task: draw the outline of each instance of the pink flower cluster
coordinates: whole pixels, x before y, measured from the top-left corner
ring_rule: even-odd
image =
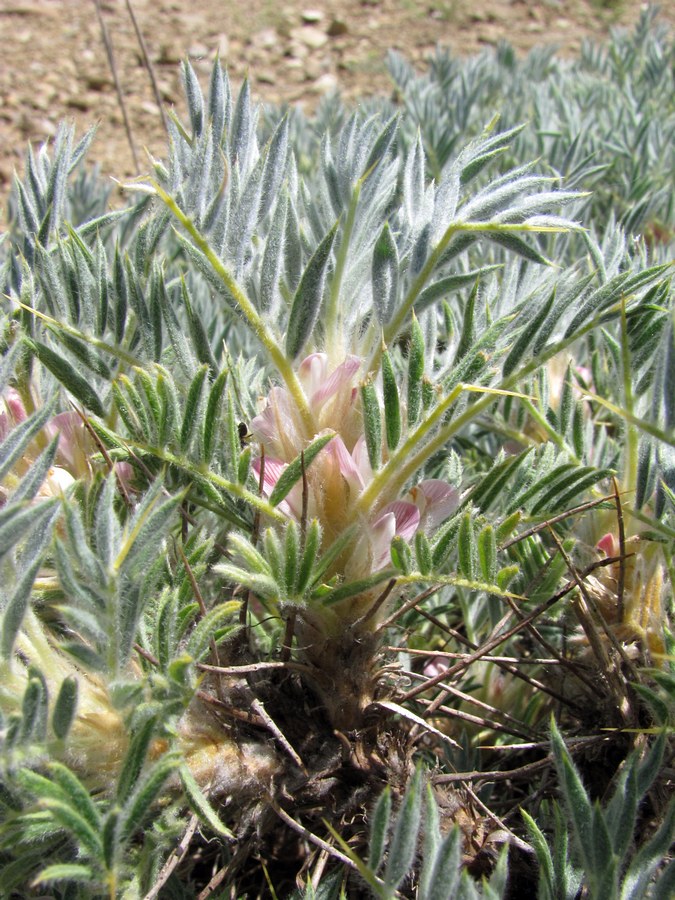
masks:
[[[359,357],[349,356],[331,372],[327,353],[313,353],[299,365],[298,378],[306,394],[315,425],[314,433],[308,435],[290,394],[282,387],[272,387],[263,410],[251,423],[251,431],[264,447],[263,492],[269,496],[286,467],[310,442],[323,434],[333,433],[333,437],[308,469],[308,515],[320,520],[324,533],[324,543],[331,543],[352,519],[354,502],[374,476],[367,453],[359,395],[355,380],[363,362]],[[367,540],[356,545],[344,575],[356,577],[385,568],[389,559],[391,543],[396,535],[408,541],[419,528],[431,530],[452,513],[458,504],[458,491],[442,481],[431,478],[412,488],[403,499],[392,499],[364,523]],[[302,485],[297,484],[278,507],[284,514],[299,520],[303,504]],[[261,456],[253,464],[258,478],[263,464]]]
[[[42,438],[29,447],[26,453],[0,487],[0,506],[4,503],[15,484],[26,472],[43,447],[58,434],[59,440],[55,461],[38,493],[38,497],[58,496],[77,480],[89,477],[91,470],[90,455],[94,448],[93,442],[81,418],[73,411],[67,411],[58,414],[49,420],[42,430]],[[20,394],[13,388],[8,388],[0,399],[0,442],[1,444],[13,429],[29,417]],[[132,472],[131,465],[120,462],[117,466],[118,476],[129,482]]]
[[[38,496],[45,497],[58,495],[76,481],[72,474],[82,463],[78,431],[83,431],[83,427],[75,413],[66,412],[56,416],[49,421],[43,430],[45,436],[49,441],[58,433],[59,443],[55,465],[50,468],[44,483],[40,489]],[[18,392],[12,388],[8,388],[1,399],[5,409],[0,414],[0,442],[4,441],[11,431],[28,417],[24,404]],[[30,451],[20,462],[13,474],[15,479],[23,476],[31,464],[33,460]],[[0,505],[6,501],[7,489],[11,490],[13,478],[10,474],[0,489]]]

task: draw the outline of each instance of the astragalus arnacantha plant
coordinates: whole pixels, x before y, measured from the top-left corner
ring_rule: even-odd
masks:
[[[596,897],[642,896],[667,850],[674,820],[663,799],[665,740],[649,737],[672,718],[669,629],[673,489],[671,380],[675,358],[668,264],[649,263],[645,249],[605,222],[581,226],[587,201],[542,164],[500,165],[519,129],[501,132],[494,120],[430,180],[423,140],[399,141],[399,119],[357,113],[323,135],[317,160],[301,160],[304,122],[282,115],[262,147],[246,83],[234,99],[224,70],[215,65],[206,98],[188,65],[184,66],[189,122],[172,121],[168,161],[151,161],[151,176],[127,186],[133,206],[99,215],[93,183],[68,179],[85,148],[63,127],[52,148],[29,153],[26,178],[15,182],[13,221],[4,239],[0,475],[2,825],[0,863],[6,896],[107,897],[473,896],[483,889],[471,878],[492,872],[488,895],[573,896],[581,884]],[[653,786],[640,814],[650,819],[649,840],[635,856],[632,840],[640,799]],[[554,711],[579,768],[549,718]],[[586,793],[577,773],[596,777]],[[575,836],[568,846],[564,808]]]

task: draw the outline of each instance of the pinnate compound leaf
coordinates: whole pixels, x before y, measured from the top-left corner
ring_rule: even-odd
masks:
[[[260,307],[263,312],[275,309],[280,295],[279,287],[284,270],[286,243],[286,224],[288,212],[288,194],[284,189],[276,205],[266,242],[261,266],[260,279]]]
[[[54,461],[59,444],[59,434],[53,437],[45,451],[37,458],[12,494],[10,499],[14,503],[18,503],[23,500],[27,501],[34,500],[48,475]]]
[[[474,527],[471,510],[467,510],[462,517],[459,529],[457,549],[459,564],[459,571],[466,579],[470,581],[474,580],[477,566],[477,551]]]
[[[376,390],[371,381],[367,381],[361,387],[361,396],[366,444],[370,464],[374,472],[379,468],[381,460],[381,444],[382,440],[381,425],[381,412]]]
[[[400,440],[402,424],[398,386],[396,374],[389,353],[385,350],[382,355],[382,378],[384,409],[385,428],[388,450],[394,450]]]
[[[28,768],[23,768],[17,773],[16,778],[19,785],[25,790],[32,794],[37,798],[45,799],[64,800],[64,795],[63,789],[57,784],[48,778]]]
[[[64,799],[68,799],[94,830],[98,829],[101,821],[99,813],[89,791],[76,775],[66,766],[53,760],[49,766],[53,780],[62,790]]]
[[[255,139],[255,124],[253,111],[251,105],[250,84],[249,79],[245,78],[240,89],[235,106],[232,120],[230,152],[230,160],[233,168],[237,167],[240,173],[248,170],[250,160],[254,152],[257,152],[257,143]]]
[[[609,888],[611,897],[615,893],[612,888],[616,878],[616,858],[613,852],[611,837],[605,816],[598,802],[593,805],[592,818],[592,841],[588,851],[592,861],[592,865],[587,874],[590,881],[600,885],[605,889]]]
[[[31,527],[39,528],[43,520],[53,508],[57,501],[52,498],[43,503],[30,506],[24,503],[9,504],[0,509],[0,562],[9,553],[12,548]]]
[[[461,870],[461,851],[462,847],[461,836],[458,826],[454,826],[450,832],[443,840],[437,852],[430,874],[427,891],[424,895],[420,894],[419,900],[445,900],[455,896]]]
[[[71,804],[70,799],[64,800],[50,799],[42,799],[42,804],[49,812],[54,820],[70,834],[76,842],[87,854],[95,859],[102,857],[102,847],[100,834],[81,813],[77,807]]]
[[[59,511],[59,505],[54,501],[46,501],[42,504],[19,512],[0,529],[0,545],[5,552],[0,551],[0,556],[6,555],[11,547],[28,528],[32,527],[33,531],[28,559],[24,561],[24,568],[11,594],[3,599],[3,607],[1,624],[0,655],[5,658],[9,658],[26,612],[34,582],[38,572]],[[21,527],[18,535],[15,525],[20,517]],[[11,513],[14,506],[4,511]]]
[[[464,287],[473,286],[477,284],[480,278],[502,268],[499,264],[491,264],[466,272],[447,276],[427,286],[419,295],[415,303],[415,311],[419,315],[433,304]]]
[[[221,412],[222,399],[228,375],[227,370],[223,370],[216,378],[211,387],[206,408],[206,414],[203,421],[202,440],[202,457],[206,462],[210,459],[215,448],[215,444]]]
[[[660,770],[666,747],[666,730],[660,732],[653,746],[650,750],[645,760],[638,765],[637,770],[637,791],[640,798],[644,796],[651,787]],[[664,679],[666,688],[672,691],[673,684]],[[657,676],[661,673],[656,673]]]
[[[191,634],[186,647],[187,654],[195,660],[201,659],[210,647],[210,642],[215,638],[224,636],[224,632],[229,633],[238,627],[238,622],[233,622],[233,617],[240,607],[239,601],[226,601],[208,612],[197,624]]]
[[[106,868],[110,870],[114,867],[119,848],[119,833],[118,829],[119,821],[119,807],[114,807],[110,809],[101,829],[101,835],[103,851],[103,860]]]
[[[202,365],[198,370],[191,383],[185,403],[185,407],[181,431],[180,445],[182,450],[186,450],[190,444],[198,428],[201,411],[202,395],[203,386],[208,372],[208,365]]]
[[[149,559],[154,559],[161,551],[161,542],[168,526],[174,517],[176,510],[184,498],[182,494],[167,497],[159,501],[163,488],[160,481],[156,481],[143,499],[125,533],[123,542],[115,563],[117,569],[127,575],[143,570],[147,571],[145,566]]]
[[[121,537],[121,527],[114,506],[118,485],[114,474],[110,474],[107,478],[98,500],[95,519],[96,550],[103,568],[107,571],[112,565],[119,548]]]
[[[193,135],[198,137],[202,132],[204,121],[204,104],[203,97],[199,81],[189,61],[185,59],[182,64],[182,73],[188,109]]]
[[[590,800],[554,721],[551,719],[551,738],[555,763],[562,788],[563,798],[573,825],[576,841],[587,871],[593,871],[594,860],[593,855],[594,838],[593,829],[593,814]]]
[[[424,373],[425,350],[423,333],[417,318],[413,315],[410,344],[408,354],[407,407],[407,420],[409,426],[415,424],[422,410],[422,386]]]
[[[169,341],[175,353],[177,366],[184,378],[191,378],[195,369],[195,361],[185,334],[176,314],[176,311],[167,290],[163,273],[157,265],[153,270],[151,286],[156,306],[161,312]],[[190,320],[191,307],[188,291],[185,281],[181,280],[181,295]]]
[[[28,681],[22,701],[21,739],[27,742],[32,740],[43,741],[46,735],[47,697],[46,685],[41,677],[32,674]]]
[[[34,415],[29,417],[12,428],[0,447],[0,483],[15,464],[23,455],[30,444],[45,426],[52,414],[52,404],[48,403]]]
[[[525,822],[531,844],[534,848],[539,868],[538,897],[542,900],[552,900],[556,897],[555,886],[555,875],[553,859],[547,839],[532,816],[524,810],[520,810]]]
[[[310,523],[306,532],[304,549],[300,563],[296,585],[296,589],[299,596],[303,595],[309,585],[314,572],[316,561],[321,543],[322,532],[320,524],[317,519],[313,519]]]
[[[20,344],[15,342],[0,359],[0,395],[4,394],[4,392],[14,371],[20,349]],[[2,236],[7,237],[6,234]],[[1,247],[1,238],[0,245]]]
[[[232,533],[229,537],[229,543],[235,558],[239,557],[251,571],[269,575],[271,571],[270,567],[264,557],[248,539],[240,534]],[[219,571],[220,567],[216,570]]]
[[[282,119],[271,138],[266,149],[266,156],[264,164],[260,202],[260,208],[264,211],[271,209],[277,197],[278,192],[283,181],[287,163],[289,140],[289,118],[287,114]]]
[[[76,370],[72,364],[45,344],[41,342],[24,337],[24,341],[38,359],[55,377],[62,385],[68,391],[88,409],[95,414],[101,417],[105,417],[105,410],[99,397],[89,381]]]
[[[527,260],[542,265],[552,265],[551,261],[523,239],[516,234],[504,232],[486,231],[484,237],[492,242],[497,244],[510,252],[522,257]]]
[[[613,851],[618,860],[622,860],[627,852],[633,837],[639,798],[636,769],[637,769],[637,757],[633,754],[626,762],[622,771],[611,799],[605,810],[605,821],[610,834]]]
[[[503,364],[503,373],[506,377],[513,372],[522,360],[528,348],[546,321],[555,301],[555,292],[551,292],[548,299],[542,306],[541,310],[524,324],[521,333],[514,343]]]
[[[621,900],[641,900],[645,895],[645,891],[655,872],[670,850],[675,834],[675,801],[671,799],[662,823],[657,831],[639,850],[633,859],[622,883]],[[672,883],[674,877],[671,872],[666,879],[666,883]],[[667,893],[661,896],[669,896]],[[672,869],[672,864],[668,867]]]

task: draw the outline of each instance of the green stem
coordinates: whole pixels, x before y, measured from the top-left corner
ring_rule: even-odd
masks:
[[[515,392],[494,388],[485,388],[467,384],[459,383],[429,414],[396,450],[382,469],[375,473],[373,478],[359,497],[356,507],[357,511],[364,514],[376,508],[376,502],[385,489],[389,488],[389,494],[395,494],[415,471],[460,428],[477,415],[494,400],[495,395],[523,396]],[[458,418],[439,430],[435,438],[426,443],[424,441],[450,407],[464,391],[484,393],[484,397],[473,404]],[[416,453],[412,453],[419,444],[423,444]]]
[[[375,506],[375,502],[386,487],[390,495],[395,495],[435,452],[441,449],[450,438],[494,401],[494,397],[487,395],[473,404],[455,420],[439,430],[433,438],[401,464],[398,453],[396,454],[397,466],[387,465],[375,476],[359,498],[357,508],[362,512]]]
[[[244,501],[258,512],[273,520],[278,524],[287,523],[287,517],[262,497],[246,488],[242,484],[231,481],[205,468],[203,469],[184,458],[173,454],[164,448],[155,447],[130,439],[120,439],[120,444],[129,449],[148,454],[163,462],[176,467],[198,478],[209,482],[216,487]]]
[[[316,432],[314,419],[303,390],[291,363],[247,296],[236,280],[230,273],[193,222],[180,208],[174,199],[155,182],[152,183],[155,192],[185,229],[225,286],[244,316],[255,335],[266,350],[282,378],[300,414],[308,435],[312,435]]]
[[[439,417],[436,410],[418,426],[382,469],[378,471],[359,497],[355,507],[356,513],[367,514],[373,511],[380,496],[386,491],[389,496],[394,495],[424,464],[435,453],[466,425],[482,413],[495,400],[491,394],[512,393],[515,386],[538,369],[552,358],[598,326],[602,318],[614,310],[615,306],[597,315],[574,333],[555,342],[506,378],[494,389],[484,389],[490,392],[467,408],[458,418],[440,428],[436,435],[406,460],[404,451],[410,451],[426,437]],[[587,396],[625,419],[629,423],[675,447],[675,434],[669,434],[636,416],[626,409],[621,409],[590,392],[586,392]],[[477,389],[467,385],[458,385],[438,407],[441,415],[450,406],[457,388],[472,390]],[[621,300],[621,308],[625,306],[625,299]]]
[[[562,435],[555,430],[548,421],[530,400],[524,399],[523,404],[532,418],[539,427],[543,429],[551,442],[557,446],[569,456],[571,461],[580,466],[581,462],[577,457],[572,449],[567,444]]]
[[[458,576],[436,574],[424,575],[418,572],[413,572],[407,575],[396,575],[396,586],[410,585],[449,586],[467,589],[474,592],[481,591],[496,596],[522,601],[528,599],[524,596],[504,589],[495,584],[463,578]]]
[[[372,511],[375,506],[375,502],[385,486],[393,481],[400,472],[406,468],[406,461],[416,446],[420,443],[459,396],[464,388],[464,384],[459,384],[432,411],[394,452],[390,457],[384,467],[374,474],[372,479],[358,498],[357,509],[361,512]]]

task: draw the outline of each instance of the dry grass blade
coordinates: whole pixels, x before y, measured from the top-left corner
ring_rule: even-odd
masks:
[[[311,673],[311,668],[302,664],[291,661],[286,662],[278,661],[262,661],[257,663],[228,666],[222,666],[203,663],[197,663],[196,666],[199,670],[217,673],[223,675],[239,675],[252,674],[267,670],[280,669]]]
[[[112,43],[102,12],[100,0],[93,0],[101,31],[103,41],[120,108],[122,115],[128,143],[133,158],[135,173],[140,175],[140,168],[139,161],[133,138],[131,127],[121,85],[119,78],[115,61]]]
[[[486,717],[477,716],[460,709],[440,705],[433,708],[433,713],[435,716],[442,715],[452,719],[456,719],[479,727],[479,728],[509,735],[514,735],[520,737],[526,736],[523,731],[502,724]],[[431,715],[432,701],[423,698],[416,701],[427,708],[423,715]],[[444,690],[444,694],[446,697],[449,692]]]
[[[533,774],[553,765],[552,757],[548,753],[545,758],[512,769],[496,770],[475,770],[471,772],[465,772],[434,775],[431,779],[433,784],[447,784],[482,781],[491,782],[500,782],[514,780],[529,780]],[[597,735],[583,738],[570,738],[566,745],[570,754],[584,750],[591,746],[611,742],[612,735]],[[545,744],[530,745],[536,749],[550,749],[550,741]],[[496,749],[502,749],[509,752],[515,749],[520,749],[520,744]]]
[[[394,612],[378,626],[377,632],[384,630],[395,622],[398,618],[414,608],[419,611],[419,604],[424,600],[432,596],[441,588],[440,584],[429,588],[417,595]]]
[[[596,620],[612,646],[635,679],[637,678],[634,668],[620,643],[612,632],[587,589],[582,576],[569,558],[556,534],[551,529],[551,534],[579,590],[580,598],[574,599],[572,605],[601,668],[615,693],[617,706],[627,724],[635,725],[637,720],[629,693],[627,680],[618,669],[616,660],[611,660],[599,636]]]
[[[485,814],[486,818],[491,820],[501,830],[507,835],[510,843],[529,854],[534,855],[534,850],[531,845],[521,839],[505,824],[503,820],[499,817],[481,800],[470,786],[466,783],[462,786],[479,809]]]
[[[456,749],[460,749],[459,744],[450,737],[431,725],[423,719],[400,705],[390,701],[380,700],[373,704],[396,714],[413,723],[420,728],[428,732],[433,734]]]
[[[269,804],[279,817],[290,827],[304,838],[312,843],[336,859],[353,869],[357,868],[352,860],[348,857],[296,821],[284,810],[280,807],[272,797],[268,797]]]
[[[513,734],[524,739],[532,737],[534,733],[521,722],[506,712],[454,687],[441,682],[439,686],[444,691],[457,699],[503,718],[506,723],[513,727],[508,728],[503,724],[487,719],[483,720],[476,718],[477,723],[482,724],[486,727],[493,728]],[[406,670],[402,673],[417,681],[426,681],[426,676]]]
[[[260,717],[269,731],[272,733],[280,745],[288,755],[306,776],[307,770],[301,758],[280,729],[266,710],[261,701],[255,699],[251,705],[252,710]]]
[[[168,123],[161,96],[153,67],[149,56],[144,38],[136,17],[130,0],[125,0],[128,13],[132,22],[139,45],[143,62],[148,74],[155,99],[162,121],[165,130],[168,134]]]
[[[434,677],[426,684],[412,689],[401,698],[402,702],[412,699],[430,687],[441,682],[466,669],[475,662],[486,657],[489,653],[507,641],[526,628],[554,606],[577,587],[576,581],[568,581],[565,585],[549,598],[541,603],[528,615],[515,625],[503,632],[499,632],[479,647],[463,661]],[[602,560],[591,565],[584,570],[582,577],[595,569],[608,564],[612,560]],[[575,669],[575,676],[580,677],[578,669]],[[437,706],[433,704],[433,709],[428,710],[429,715]],[[438,706],[443,701],[439,699]]]
[[[613,499],[613,495],[603,497],[587,502],[557,515],[549,518],[516,535],[501,545],[498,550],[503,551],[529,537],[539,533],[545,530],[552,525],[565,520],[570,517],[597,507]]]
[[[617,588],[617,605],[619,620],[623,622],[624,612],[624,600],[626,569],[625,562],[626,558],[625,541],[626,543],[625,526],[620,493],[618,483],[615,476],[613,482],[615,493],[620,559]]]
[[[158,874],[157,879],[151,890],[145,895],[144,900],[155,900],[175,869],[184,858],[188,851],[199,821],[197,815],[193,814],[184,833],[179,843],[169,856]]]

